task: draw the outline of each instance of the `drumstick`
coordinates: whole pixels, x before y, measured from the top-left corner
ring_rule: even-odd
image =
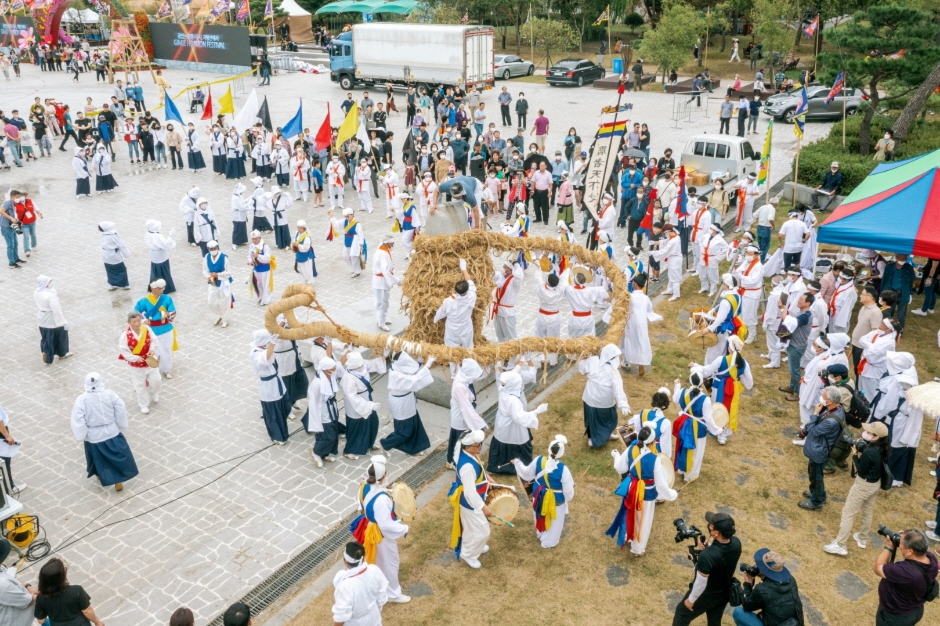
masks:
[[[497,469],[501,469],[502,468],[513,464],[513,461],[509,461],[511,462],[508,462],[498,466]]]
[[[505,520],[500,517],[495,515],[496,514],[491,514],[491,517],[496,519],[508,526],[510,527],[514,527],[514,524]]]

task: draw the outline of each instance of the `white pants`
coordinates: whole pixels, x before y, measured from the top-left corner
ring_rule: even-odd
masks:
[[[475,511],[460,505],[460,517],[462,528],[461,558],[468,559],[478,559],[489,538],[491,529],[490,524],[482,511]]]
[[[343,258],[353,275],[354,276],[360,275],[362,270],[360,254],[361,250],[361,246],[355,246],[345,247],[344,245],[343,252]]]
[[[313,285],[316,283],[315,277],[313,275],[313,259],[302,262],[297,262],[296,264],[298,273],[302,276],[303,280],[306,284]]]
[[[425,204],[423,201],[419,201],[419,205],[418,206],[422,224],[426,223],[429,212],[431,205],[430,203]]]
[[[304,201],[308,200],[309,183],[306,179],[296,179],[295,177],[294,181],[295,199],[302,199]]]
[[[208,288],[208,303],[210,312],[215,316],[224,320],[226,316],[231,309],[231,299],[229,293],[220,288],[210,285]]]
[[[516,316],[506,316],[497,314],[494,319],[494,325],[497,337],[497,341],[501,343],[507,341],[517,339],[516,324]]]
[[[344,186],[329,184],[328,188],[330,203],[330,208],[332,209],[338,206],[342,207],[344,202]]]
[[[742,213],[741,226],[736,230],[745,231],[749,231],[753,222],[753,200],[747,200],[745,203]]]
[[[775,333],[780,323],[775,323],[773,328],[764,327],[767,348],[770,359],[770,365],[776,367],[780,367],[781,363],[781,348],[779,340]]]
[[[630,552],[637,555],[644,554],[648,542],[655,513],[655,501],[643,501],[643,510],[639,512],[639,541],[635,540],[630,540]]]
[[[693,267],[697,268],[701,265],[702,251],[702,245],[697,241],[695,242],[690,242],[691,250],[693,254]],[[703,232],[702,237],[707,236]]]
[[[150,406],[151,399],[157,397],[160,389],[161,377],[159,369],[147,367],[140,368],[136,367],[129,367],[131,375],[131,381],[137,397],[137,401],[140,408],[146,408]]]
[[[405,252],[406,256],[410,256],[412,252],[415,233],[415,229],[411,229],[407,230],[402,230],[402,245]]]
[[[574,338],[588,336],[595,336],[595,324],[593,315],[583,316],[576,316],[572,314],[568,319],[567,332],[569,339]]]
[[[685,481],[690,482],[698,477],[701,469],[705,451],[705,445],[709,436],[706,436],[696,440],[696,447],[693,454],[693,464],[690,472],[685,473]]]
[[[801,428],[805,428],[806,425],[810,423],[814,415],[814,411],[810,408],[805,407],[800,403],[799,407],[800,415],[800,420]]]
[[[556,505],[556,518],[552,523],[550,528],[543,532],[536,531],[536,536],[540,539],[541,547],[547,549],[557,546],[560,540],[563,531],[567,510],[567,503]],[[533,510],[533,519],[535,518],[535,514]]]
[[[358,192],[358,195],[360,203],[360,210],[365,210],[369,213],[373,212],[374,209],[372,201],[372,197],[367,183],[364,190]]]
[[[540,313],[537,316],[535,330],[536,337],[543,338],[551,337],[560,338],[561,326],[561,316],[559,312],[551,315],[547,315]],[[557,353],[549,353],[549,364],[554,366],[557,362]]]
[[[159,360],[159,373],[170,373],[172,366],[172,358],[174,338],[174,333],[172,330],[163,334],[154,336],[155,342],[154,347],[154,351]]]
[[[680,295],[680,287],[682,275],[682,262],[681,257],[676,256],[674,261],[671,259],[666,263],[668,272],[668,290],[662,293],[672,295],[678,298]]]
[[[717,333],[718,341],[715,346],[710,347],[706,351],[704,363],[709,364],[713,362],[716,359],[726,354],[729,333]]]
[[[386,320],[389,307],[390,292],[386,289],[373,289],[377,324],[382,327],[386,324]]]
[[[256,295],[261,305],[268,305],[271,300],[271,296],[269,286],[269,278],[270,272],[261,272],[253,271],[257,289]]]
[[[711,292],[718,287],[719,281],[719,269],[717,266],[713,267],[701,265],[698,265],[697,270],[697,274],[700,280],[702,290],[706,290]]]
[[[398,579],[398,575],[400,566],[400,556],[396,540],[384,537],[381,542],[377,545],[376,554],[376,565],[386,577],[388,581],[388,587],[386,592],[389,599],[397,598],[402,595],[401,587]]]
[[[759,298],[742,297],[742,320],[748,330],[748,337],[747,342],[752,343],[756,338],[758,323],[758,311],[760,300]]]

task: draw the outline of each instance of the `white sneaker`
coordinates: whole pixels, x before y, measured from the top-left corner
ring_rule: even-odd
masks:
[[[805,440],[801,439],[795,439],[793,440],[792,441],[793,445],[802,446],[806,445],[805,444]]]
[[[935,477],[936,477],[936,470],[931,470],[929,473],[930,476]]]
[[[928,314],[924,311],[919,309],[916,309],[910,312],[914,314],[921,316],[925,316]]]
[[[149,407],[141,407],[139,411],[143,414],[149,414],[150,410]]]
[[[771,363],[769,363],[764,365],[763,364],[762,368],[767,369],[779,369],[780,367],[779,365],[775,365]]]
[[[388,324],[387,323],[385,324],[377,326],[382,330],[387,332],[390,331],[390,328]]]
[[[15,495],[25,490],[28,486],[26,483],[19,483],[17,484],[12,486],[12,491]]]
[[[488,545],[484,545],[483,550],[482,548],[481,554],[483,554],[488,553],[489,549],[490,549]]]
[[[759,356],[764,359],[770,360],[771,358],[772,357],[768,354],[760,354]]]
[[[926,537],[932,541],[940,542],[940,536],[939,536],[932,530],[928,530],[925,534]]]
[[[615,431],[610,435],[609,440],[614,441],[616,441],[620,439],[620,434]]]
[[[318,468],[322,468],[323,466],[323,462],[321,458],[312,451],[312,449],[308,449],[308,451]]]
[[[674,296],[670,297],[668,301],[671,302],[676,301],[678,300],[680,296],[678,295],[672,295]]]
[[[411,601],[411,597],[406,595],[401,595],[395,598],[387,598],[387,603],[407,603]]]
[[[727,441],[727,439],[726,438],[718,437],[717,440],[720,446],[721,445],[726,445]]]
[[[469,566],[474,569],[478,569],[482,566],[478,559],[473,559],[469,558],[461,557],[467,564]]]
[[[344,454],[345,458],[349,459],[350,460],[358,460],[359,458],[359,456],[358,455],[348,454]]]
[[[937,457],[928,457],[927,460],[928,463],[936,463],[937,461]]]
[[[929,520],[925,522],[926,527],[929,529],[933,530],[937,528],[937,525],[935,521]]]
[[[867,549],[867,539],[860,533],[854,533],[853,538],[860,549]]]
[[[156,394],[155,394],[151,396],[151,401],[156,404],[157,403],[159,403],[159,396]]]
[[[845,556],[848,554],[847,549],[836,542],[831,542],[833,543],[828,544],[823,547],[824,551],[830,554]]]

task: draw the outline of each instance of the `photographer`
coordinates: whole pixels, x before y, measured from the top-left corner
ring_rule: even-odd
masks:
[[[18,220],[15,205],[22,197],[22,193],[16,190],[12,190],[8,192],[6,200],[0,205],[0,232],[5,242],[9,266],[10,268],[19,269],[19,263],[25,262],[18,258],[18,240],[17,236],[21,231],[20,223]]]
[[[808,499],[798,503],[799,508],[816,511],[820,510],[827,498],[825,489],[823,469],[828,461],[832,450],[840,438],[844,425],[844,412],[840,403],[842,396],[838,388],[830,386],[823,390],[820,404],[816,405],[813,419],[805,428],[806,434],[803,451],[808,460],[809,491],[803,493]]]
[[[672,626],[687,626],[700,615],[707,614],[707,626],[720,626],[723,612],[729,601],[731,582],[741,554],[741,541],[735,537],[735,526],[733,518],[727,514],[708,512],[705,517],[712,540],[708,545],[701,536],[697,539],[703,549],[695,566],[695,578],[688,592],[676,608]]]
[[[876,626],[912,626],[920,621],[923,616],[925,602],[936,598],[937,588],[938,560],[934,555],[928,552],[927,540],[919,530],[908,530],[895,535],[882,526],[878,531],[885,536],[885,547],[876,560],[873,572],[883,579],[878,586],[879,606],[876,615]],[[898,551],[904,559],[899,562],[892,562]],[[896,547],[898,538],[900,545]]]
[[[853,447],[853,474],[855,481],[849,491],[843,508],[839,533],[833,542],[822,548],[828,553],[844,556],[848,554],[846,546],[856,515],[860,512],[862,516],[860,531],[852,535],[858,546],[863,549],[867,546],[867,538],[871,527],[872,515],[876,498],[881,488],[883,468],[891,452],[889,430],[883,422],[872,422],[863,424],[862,440],[855,443]]]
[[[803,626],[804,622],[803,608],[799,595],[797,583],[783,563],[782,556],[763,547],[754,554],[755,566],[750,568],[740,567],[744,571],[743,604],[733,610],[733,619],[736,626]],[[761,579],[760,583],[754,586],[755,576]],[[761,615],[754,615],[759,610]]]

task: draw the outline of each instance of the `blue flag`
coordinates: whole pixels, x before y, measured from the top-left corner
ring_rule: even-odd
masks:
[[[185,126],[185,124],[178,109],[172,100],[168,91],[165,90],[164,95],[164,100],[165,122],[176,121],[183,126]]]
[[[808,96],[804,85],[801,90],[800,95],[800,100],[796,109],[793,114],[793,120],[794,124],[793,129],[795,134],[800,141],[804,135],[805,120],[808,109]]]
[[[302,133],[303,126],[302,117],[302,100],[301,98],[296,115],[284,125],[281,130],[282,135],[286,140]]]

